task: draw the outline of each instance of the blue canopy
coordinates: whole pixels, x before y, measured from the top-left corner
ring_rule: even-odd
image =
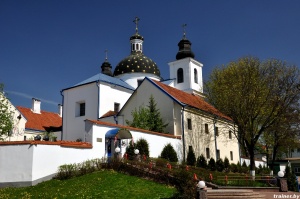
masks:
[[[105,138],[113,138],[117,137],[119,139],[131,139],[132,137],[132,136],[129,130],[122,128],[116,128],[112,129],[106,132],[108,133],[105,134]]]

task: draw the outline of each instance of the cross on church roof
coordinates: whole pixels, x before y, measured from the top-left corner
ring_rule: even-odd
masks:
[[[108,51],[109,50],[105,49],[105,61],[109,60],[108,59]]]
[[[136,33],[138,33],[138,21],[141,20],[137,17],[136,16],[133,22],[136,24]]]
[[[185,29],[187,25],[188,24],[184,24],[182,25],[183,31],[183,39],[186,39],[186,33]]]

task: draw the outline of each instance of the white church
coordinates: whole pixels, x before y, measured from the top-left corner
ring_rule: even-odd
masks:
[[[116,152],[116,148],[120,148],[120,152],[123,156],[130,140],[146,139],[149,144],[150,157],[159,157],[164,146],[170,143],[176,151],[180,161],[185,160],[189,150],[193,149],[197,158],[202,154],[208,159],[212,158],[217,159],[227,157],[231,163],[237,163],[240,159],[238,142],[233,133],[235,128],[232,120],[205,101],[203,91],[202,68],[203,64],[196,60],[191,48],[191,43],[184,34],[178,45],[179,49],[175,60],[169,63],[170,78],[164,81],[160,76],[160,70],[154,61],[143,54],[143,43],[144,39],[138,32],[138,18],[135,19],[136,27],[135,32],[130,38],[131,53],[119,62],[113,72],[110,64],[106,58],[101,67],[101,72],[75,85],[62,90],[62,125],[61,138],[58,142],[44,141],[28,141],[4,142],[0,143],[0,187],[9,185],[18,186],[34,185],[44,180],[51,179],[60,165],[81,162],[89,159],[100,158],[107,158]],[[168,124],[164,133],[154,132],[127,126],[125,120],[132,121],[132,111],[148,104],[150,96],[153,96],[164,122]],[[12,151],[15,155],[11,157]]]
[[[202,154],[207,158],[227,158],[235,163],[239,160],[238,144],[232,133],[233,127],[232,119],[224,115],[203,99],[203,87],[202,70],[203,64],[196,60],[191,48],[191,43],[186,37],[184,32],[183,37],[178,44],[179,50],[176,56],[176,60],[169,63],[170,76],[168,80],[162,80],[159,68],[154,61],[143,54],[143,44],[144,38],[139,34],[137,25],[138,19],[135,19],[136,27],[135,33],[130,38],[131,51],[129,55],[119,62],[113,71],[110,63],[106,59],[101,68],[101,73],[95,75],[71,87],[62,90],[63,100],[63,121],[62,140],[79,140],[91,142],[91,133],[87,131],[85,123],[93,121],[95,126],[100,121],[126,126],[126,120],[132,121],[132,117],[131,112],[137,108],[148,104],[150,96],[153,96],[161,113],[164,122],[169,124],[166,128],[167,135],[176,136],[172,139],[180,139],[181,146],[173,146],[178,149],[182,159],[186,157],[188,149],[192,147],[197,157]],[[157,148],[156,144],[157,140],[151,140],[149,137],[150,147],[150,156],[158,156],[162,149],[162,147],[155,154],[152,149]],[[103,143],[105,139],[106,147],[111,144],[107,142],[117,135],[103,136]],[[136,137],[145,137],[145,134],[140,134]],[[117,137],[120,142],[122,137]],[[161,134],[162,137],[166,135]]]

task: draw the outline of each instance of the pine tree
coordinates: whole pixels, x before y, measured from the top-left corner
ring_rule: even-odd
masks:
[[[207,168],[207,161],[203,154],[202,154],[197,158],[196,165],[197,167],[206,168]]]
[[[159,109],[156,108],[156,103],[152,95],[151,96],[149,100],[149,105],[146,107],[141,106],[138,110],[136,108],[131,114],[133,118],[133,121],[130,121],[126,120],[126,124],[132,127],[134,127],[152,131],[164,133],[165,129],[165,127],[169,124],[165,124],[162,119],[160,114]]]
[[[217,171],[222,172],[224,169],[224,163],[222,159],[221,158],[217,160],[216,163],[216,167]]]
[[[187,165],[194,166],[195,166],[196,160],[195,154],[192,147],[189,147],[189,150],[187,156]]]
[[[211,171],[215,171],[216,169],[216,163],[214,159],[212,158],[210,158],[208,165],[208,167]]]
[[[160,157],[170,161],[171,162],[177,162],[178,160],[177,154],[172,145],[170,143],[166,145],[163,149],[161,153],[161,156]]]
[[[229,171],[230,163],[229,164],[229,160],[226,156],[224,159],[224,169],[228,171]]]
[[[147,141],[148,140],[146,140],[142,138],[140,139],[136,142],[136,147],[139,151],[140,156],[141,155],[144,155],[148,157],[149,157],[149,145]]]
[[[149,101],[149,105],[147,106],[149,111],[149,118],[148,122],[149,128],[151,131],[162,132],[164,132],[165,127],[169,124],[164,124],[163,120],[162,119],[159,111],[156,106],[157,105],[152,95],[151,94]]]

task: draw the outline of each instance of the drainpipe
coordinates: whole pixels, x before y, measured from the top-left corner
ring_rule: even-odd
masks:
[[[96,84],[98,88],[98,97],[97,112],[97,121],[100,117],[100,109],[99,111],[100,107],[100,81],[97,81]]]
[[[215,150],[216,160],[215,158],[216,162],[218,160],[217,155],[217,142],[216,129],[216,125],[215,125],[217,122],[217,116],[214,116],[213,122],[214,126],[214,131],[215,145]]]
[[[184,128],[184,110],[185,106],[184,105],[182,111],[181,109],[181,113],[182,117],[181,115],[182,121],[182,136],[183,150],[183,161],[185,161],[185,154],[186,150],[185,149],[185,143]]]
[[[62,123],[61,136],[61,140],[63,140],[63,131],[64,117],[64,111],[62,111]],[[63,110],[65,106],[64,105],[64,97],[63,92],[61,89],[60,93],[62,97],[62,102],[63,108],[62,106]]]

